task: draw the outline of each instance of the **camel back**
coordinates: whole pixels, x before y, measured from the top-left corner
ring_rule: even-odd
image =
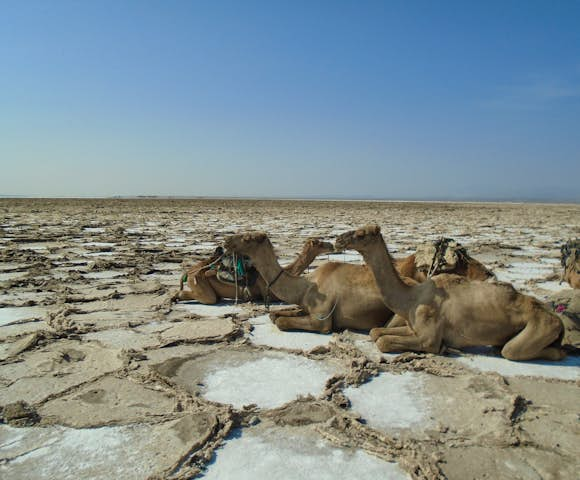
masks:
[[[570,240],[561,247],[561,264],[564,268],[566,270],[570,269],[574,266],[580,269],[580,239],[576,239],[574,240]]]
[[[468,254],[463,246],[454,240],[449,238],[442,238],[432,242],[423,244],[418,246],[415,255],[415,263],[418,270],[425,272],[430,276],[440,273],[450,272],[454,270],[462,260],[468,258]]]

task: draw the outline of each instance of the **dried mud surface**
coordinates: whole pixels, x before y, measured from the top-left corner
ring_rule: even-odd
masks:
[[[569,327],[566,340],[570,348],[570,371],[577,372],[577,332],[578,295],[559,283],[559,247],[564,240],[580,236],[580,205],[266,201],[234,200],[44,200],[0,199],[0,423],[0,476],[7,478],[191,478],[209,471],[220,461],[220,445],[244,435],[259,447],[287,435],[297,445],[296,455],[306,454],[306,445],[328,444],[352,455],[363,454],[397,464],[410,479],[538,479],[574,478],[580,466],[577,449],[580,441],[580,377],[575,372],[572,379],[478,371],[457,360],[458,351],[442,356],[419,354],[381,355],[364,334],[349,332],[333,333],[329,341],[303,350],[296,347],[296,337],[285,346],[285,333],[270,345],[267,338],[252,342],[253,334],[265,331],[265,308],[260,303],[224,304],[214,307],[171,303],[182,269],[207,255],[229,234],[245,230],[267,231],[282,261],[288,261],[299,251],[306,237],[314,235],[333,241],[338,234],[368,223],[378,223],[394,256],[411,254],[418,243],[447,235],[466,245],[470,253],[522,291],[564,308]],[[295,375],[277,364],[289,359],[299,371],[320,369],[324,384],[305,393],[299,392],[279,407],[263,407],[258,403],[268,397],[268,371],[277,376]],[[224,389],[222,372],[233,367],[238,377],[257,384],[261,395],[255,404],[234,407],[234,402],[209,400],[212,384]],[[398,392],[383,394],[381,389],[395,374],[402,383]],[[316,261],[358,261],[355,254],[326,255]],[[243,368],[246,364],[256,371],[255,379]]]

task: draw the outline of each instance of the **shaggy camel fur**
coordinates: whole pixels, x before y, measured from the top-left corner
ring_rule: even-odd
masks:
[[[205,269],[209,265],[218,260],[221,255],[219,247],[211,258],[202,261],[190,268],[187,273],[187,284],[190,290],[183,290],[183,280],[181,281],[180,290],[175,297],[176,300],[195,300],[204,304],[215,304],[223,298],[242,298],[247,301],[266,297],[266,284],[260,276],[247,292],[244,285],[240,284],[236,296],[236,285],[223,282],[217,278],[215,270]],[[333,245],[316,238],[309,238],[304,245],[302,251],[291,265],[286,266],[284,270],[293,275],[301,275],[317,256],[326,253],[333,251]]]
[[[580,289],[580,239],[575,239],[577,240],[567,242],[561,249],[561,263],[563,267],[562,281],[566,281],[573,289]]]
[[[385,305],[370,271],[364,266],[341,263],[329,262],[318,267],[313,273],[300,277],[294,276],[283,270],[279,265],[270,241],[265,233],[256,232],[233,235],[225,239],[226,250],[249,256],[257,270],[266,281],[272,292],[281,300],[298,306],[272,312],[270,317],[280,330],[303,330],[323,333],[345,329],[367,330],[384,325],[392,317],[392,313]]]
[[[559,360],[565,356],[560,344],[563,328],[560,318],[548,311],[537,299],[518,293],[510,284],[497,284],[478,281],[470,281],[457,275],[441,274],[423,283],[410,286],[403,282],[397,273],[378,226],[369,226],[343,234],[337,239],[336,247],[354,249],[360,252],[373,273],[386,305],[398,315],[390,327],[371,330],[371,336],[382,352],[407,350],[434,353],[439,353],[444,345],[456,348],[475,346],[502,346],[501,354],[509,360],[526,360],[538,358],[553,360]],[[405,326],[398,326],[404,318]]]

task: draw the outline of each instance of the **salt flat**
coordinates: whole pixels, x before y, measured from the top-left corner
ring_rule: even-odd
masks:
[[[292,261],[310,234],[332,241],[341,233],[368,223],[378,223],[395,257],[410,255],[421,241],[452,235],[503,280],[540,299],[560,302],[573,297],[567,285],[559,283],[559,250],[562,239],[580,237],[580,205],[218,200],[50,200],[0,199],[0,405],[4,423],[0,425],[0,477],[5,478],[196,478],[310,478],[313,470],[318,478],[483,478],[574,478],[579,468],[577,402],[580,395],[578,356],[573,353],[561,362],[509,362],[488,350],[441,355],[381,354],[365,332],[337,332],[327,335],[303,332],[281,332],[273,325],[263,304],[223,300],[215,305],[171,302],[184,269],[209,255],[228,234],[249,230],[266,229],[280,259]],[[360,254],[351,251],[320,256],[312,266],[329,261],[363,263]]]

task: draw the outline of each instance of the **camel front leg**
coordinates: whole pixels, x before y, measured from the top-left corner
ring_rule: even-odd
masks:
[[[441,323],[435,309],[426,305],[421,305],[416,310],[412,321],[413,327],[396,327],[381,329],[387,333],[381,336],[376,339],[376,345],[381,352],[406,351],[411,351],[433,353],[439,353],[441,349],[442,337]]]
[[[372,340],[375,341],[381,336],[390,334],[393,335],[406,335],[414,333],[408,326],[405,318],[399,315],[396,315],[388,322],[386,327],[379,327],[371,329],[369,333]],[[389,330],[400,327],[402,329],[394,332]],[[408,329],[408,333],[406,333]]]
[[[270,317],[279,329],[283,331],[290,330],[301,330],[322,333],[328,333],[332,331],[332,318],[327,318],[323,320],[318,319],[316,314],[309,314],[305,311],[301,309],[298,310],[294,308],[294,309],[283,310],[270,314]]]

